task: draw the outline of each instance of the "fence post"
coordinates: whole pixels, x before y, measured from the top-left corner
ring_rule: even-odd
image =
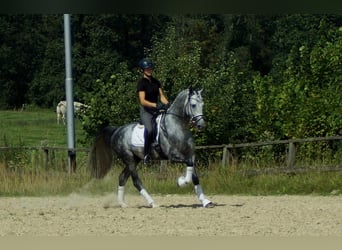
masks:
[[[287,161],[287,167],[290,168],[294,167],[295,162],[296,148],[295,143],[291,141],[290,140],[289,145]]]
[[[45,157],[45,169],[47,172],[48,169],[48,164],[49,158],[48,154],[49,156],[49,152],[48,148],[44,148],[43,151],[44,149]]]
[[[76,171],[76,151],[74,150],[68,150],[69,170],[69,174],[77,172]]]
[[[223,168],[227,166],[228,168],[229,166],[229,154],[230,154],[227,146],[225,145],[223,148],[222,163],[221,163]]]
[[[161,173],[165,172],[165,170],[167,167],[167,161],[162,160],[160,161],[159,170],[160,174]]]

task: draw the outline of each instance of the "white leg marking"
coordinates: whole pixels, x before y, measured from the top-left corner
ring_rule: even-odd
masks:
[[[140,194],[144,197],[147,202],[149,207],[153,208],[158,207],[154,202],[150,195],[149,195],[145,189],[142,189],[140,192]]]
[[[192,178],[193,171],[194,171],[193,167],[187,167],[186,170],[186,177],[182,176],[178,178],[178,182],[177,183],[179,187],[182,187],[186,185],[191,182]]]
[[[201,185],[196,185],[195,187],[195,191],[200,202],[202,203],[203,207],[207,207],[209,204],[213,204],[212,203],[209,199],[208,200],[205,196],[202,189]]]
[[[118,197],[117,197],[119,205],[123,208],[129,207],[128,206],[124,201],[124,186],[119,186],[118,189]]]

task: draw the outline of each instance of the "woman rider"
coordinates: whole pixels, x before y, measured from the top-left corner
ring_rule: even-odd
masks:
[[[144,138],[144,164],[148,164],[150,161],[150,157],[151,145],[153,141],[152,120],[153,116],[161,109],[168,109],[169,103],[163,92],[161,84],[157,79],[152,76],[154,68],[154,65],[151,59],[144,58],[139,61],[138,65],[141,72],[142,72],[143,76],[138,82],[137,87],[137,91],[139,99],[140,105],[140,117],[142,122],[145,127]]]

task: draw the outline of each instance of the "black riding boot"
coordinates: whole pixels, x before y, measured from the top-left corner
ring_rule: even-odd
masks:
[[[145,131],[144,136],[144,164],[149,164],[151,160],[150,154],[151,150],[151,137],[148,133],[146,129]]]

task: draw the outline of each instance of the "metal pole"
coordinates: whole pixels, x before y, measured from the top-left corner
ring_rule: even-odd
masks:
[[[65,83],[66,94],[67,108],[67,139],[69,163],[69,173],[74,172],[76,167],[76,162],[75,141],[75,137],[74,114],[74,108],[73,101],[74,103],[73,93],[73,89],[72,66],[72,62],[71,47],[72,49],[71,41],[70,14],[64,14],[64,31],[65,53],[65,70],[66,74]]]

